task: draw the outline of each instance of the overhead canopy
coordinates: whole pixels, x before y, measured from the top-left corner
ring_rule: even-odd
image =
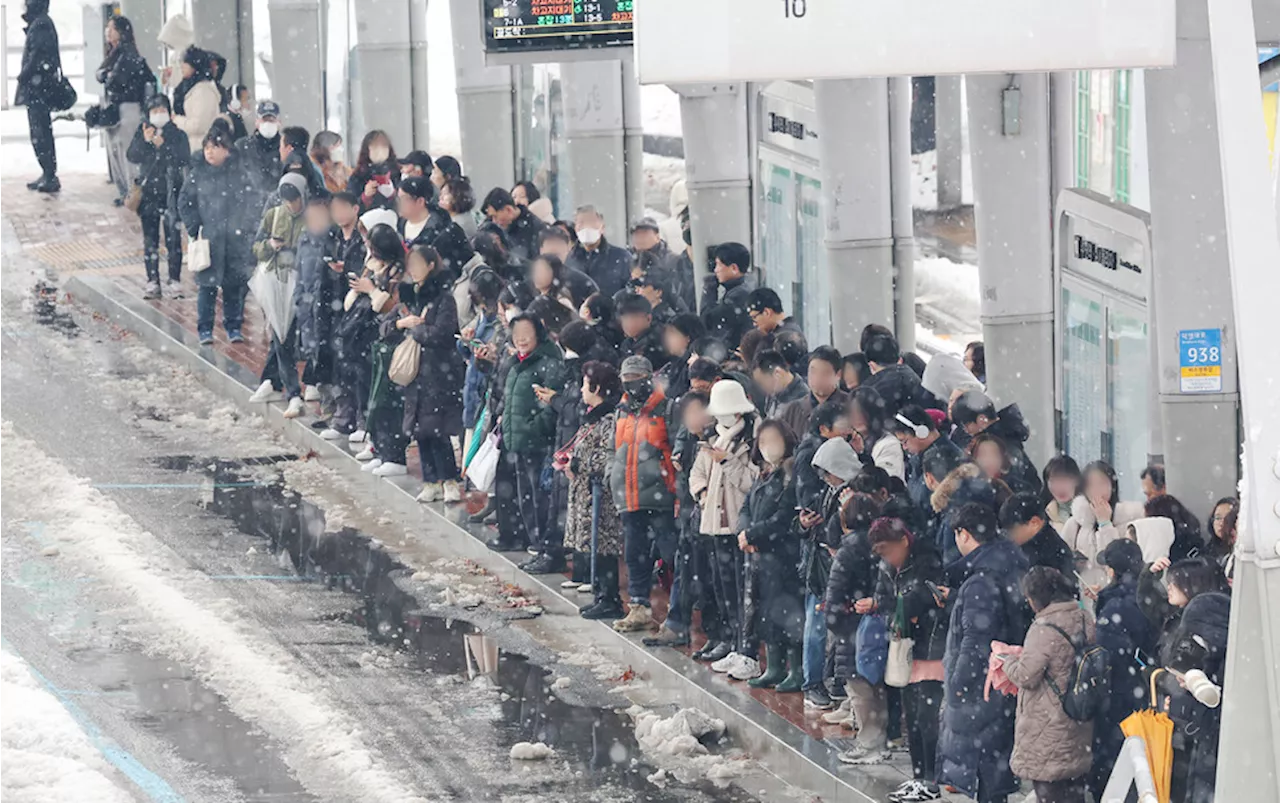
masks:
[[[642,0],[635,10],[635,47],[638,73],[641,84],[789,79],[809,79],[1126,68],[1173,66],[1175,58],[1175,0],[824,0]]]

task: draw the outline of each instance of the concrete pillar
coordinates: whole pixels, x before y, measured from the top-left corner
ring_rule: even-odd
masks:
[[[628,227],[635,221],[644,216],[644,154],[643,121],[640,90],[633,58],[622,59],[623,127],[624,131],[623,148],[625,162],[627,221]]]
[[[414,148],[430,152],[429,119],[429,74],[427,56],[427,14],[428,0],[409,0],[410,20],[410,66],[412,79],[412,142]]]
[[[564,105],[567,164],[561,176],[562,215],[570,215],[574,207],[589,204],[594,206],[605,216],[606,234],[615,245],[626,242],[628,204],[627,167],[624,149],[622,66],[620,60],[566,62],[561,65],[562,96]]]
[[[313,135],[325,126],[325,96],[323,83],[324,55],[321,48],[322,34],[320,0],[269,0],[268,7],[271,26],[273,61],[272,97],[281,105],[282,125],[302,125]]]
[[[223,82],[228,87],[238,83],[254,85],[255,59],[253,31],[253,0],[191,0],[191,20],[195,36],[195,42],[199,47],[216,52],[227,59],[227,67]]]
[[[1153,168],[1150,174],[1152,239],[1156,265],[1151,341],[1157,350],[1159,405],[1164,434],[1163,453],[1170,491],[1202,518],[1217,498],[1234,493],[1238,472],[1236,333],[1233,316],[1223,191],[1206,0],[1189,0],[1178,5],[1178,64],[1172,69],[1151,71],[1146,75],[1148,147]],[[1223,328],[1222,394],[1185,394],[1180,391],[1179,330]]]
[[[988,393],[999,406],[1017,402],[1032,432],[1026,448],[1035,465],[1042,466],[1054,451],[1054,285],[1052,269],[1052,200],[1049,95],[1049,79],[1044,73],[1014,75],[1013,82],[1020,92],[1018,133],[1005,134],[1004,92],[1012,84],[1009,74],[965,76],[973,178],[983,334],[986,349]]]
[[[692,245],[692,259],[701,303],[701,283],[708,273],[711,262],[710,250],[716,245],[726,242],[737,242],[752,247],[751,197],[751,152],[747,121],[747,90],[744,84],[698,84],[671,87],[680,93],[682,133],[684,143]]]
[[[470,177],[479,202],[490,189],[498,186],[510,189],[516,178],[516,148],[513,103],[512,68],[507,66],[486,67],[484,60],[480,5],[469,0],[450,0],[450,10],[459,112],[459,126],[462,148],[461,159],[465,173]]]
[[[893,326],[894,318],[893,282],[894,278],[890,168],[888,80],[882,78],[815,81],[823,197],[826,219],[825,251],[831,297],[833,345],[842,352],[858,351],[862,328],[871,323]]]
[[[901,350],[914,352],[916,345],[915,319],[914,236],[912,175],[912,79],[897,77],[889,80],[889,148],[891,187],[891,227],[893,240],[895,321],[894,328]]]
[[[164,65],[164,55],[167,48],[159,43],[157,38],[165,22],[164,4],[156,0],[121,0],[121,14],[129,19],[133,26],[138,50],[158,77]]]
[[[351,67],[349,71],[352,147],[358,147],[359,138],[370,130],[378,129],[386,131],[399,155],[413,149],[414,137],[412,113],[413,95],[410,47],[410,0],[359,0],[360,24],[355,25]]]
[[[962,94],[963,76],[937,76],[935,86],[936,140],[936,168],[937,206],[940,210],[957,208],[962,205],[962,156],[963,152],[962,131]]]

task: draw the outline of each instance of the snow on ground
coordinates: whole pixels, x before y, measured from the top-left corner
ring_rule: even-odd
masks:
[[[978,265],[957,262],[944,257],[918,257],[915,262],[915,281],[916,303],[930,305],[938,308],[957,321],[978,328],[980,320],[980,285]]]
[[[4,701],[0,716],[0,796],[8,803],[84,803],[127,803],[134,798],[113,782],[111,767],[72,716],[32,673],[22,658],[6,649],[0,652],[0,694]]]
[[[935,210],[937,206],[937,155],[936,150],[912,155],[912,207],[919,210]]]
[[[42,521],[61,551],[55,558],[97,576],[111,592],[131,604],[149,648],[196,670],[203,680],[227,699],[231,708],[241,717],[260,726],[283,745],[285,759],[306,787],[342,799],[395,803],[424,803],[440,790],[416,790],[401,781],[367,745],[357,725],[334,703],[315,679],[255,623],[241,615],[216,583],[192,568],[127,515],[111,500],[4,423],[0,428],[0,442],[7,453],[24,455],[25,472],[3,474],[4,495],[16,516]]]

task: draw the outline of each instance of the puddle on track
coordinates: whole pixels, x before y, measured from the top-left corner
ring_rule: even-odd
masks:
[[[372,641],[410,655],[414,666],[435,676],[453,675],[469,679],[467,638],[484,635],[469,622],[422,614],[420,602],[393,582],[391,573],[407,568],[371,538],[348,526],[326,534],[324,510],[277,481],[244,484],[268,465],[296,458],[289,454],[243,461],[201,460],[188,457],[166,458],[160,464],[174,470],[203,470],[210,478],[209,510],[234,522],[243,533],[269,540],[271,553],[286,552],[296,572],[334,589],[360,596],[360,605],[339,619],[363,628]],[[587,791],[605,779],[635,794],[634,799],[662,803],[687,800],[748,801],[755,799],[735,787],[719,789],[707,782],[693,786],[658,788],[645,779],[657,769],[642,761],[629,716],[613,709],[565,703],[549,689],[550,671],[515,653],[497,650],[486,640],[473,640],[472,672],[480,660],[502,697],[500,726],[504,749],[520,741],[541,741],[555,748],[557,760],[569,764],[579,777],[574,784]]]
[[[35,321],[57,331],[69,338],[79,337],[81,329],[69,312],[59,308],[60,288],[42,281],[36,284],[32,291],[32,310]]]

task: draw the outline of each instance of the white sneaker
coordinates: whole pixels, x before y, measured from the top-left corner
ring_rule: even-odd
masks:
[[[287,408],[283,414],[285,418],[290,419],[296,418],[302,415],[305,410],[304,404],[302,399],[298,397],[294,397],[289,400]]]
[[[838,760],[843,763],[854,765],[867,765],[884,763],[890,759],[892,753],[887,749],[869,749],[860,745],[856,745],[850,750],[838,755]]]
[[[180,281],[168,280],[166,284],[166,292],[169,297],[175,299],[180,299],[184,298],[184,293],[182,285]]]
[[[462,501],[461,484],[457,481],[448,481],[443,484],[443,501],[446,503],[457,503]]]
[[[371,472],[376,476],[385,477],[407,475],[407,468],[405,465],[391,462],[383,462]]]
[[[584,583],[577,586],[577,591],[580,593],[592,593],[593,589],[592,585],[589,583]]]
[[[428,503],[438,501],[441,497],[443,493],[442,484],[438,482],[429,482],[424,484],[422,491],[417,495],[416,500],[422,503]]]
[[[328,428],[319,432],[319,436],[323,439],[329,441],[337,441],[343,439],[346,435],[332,428]]]
[[[267,403],[285,400],[283,392],[274,390],[270,381],[267,381],[263,381],[250,397],[249,401],[252,403]]]
[[[563,581],[560,585],[561,589],[568,590],[573,590],[577,588],[579,584],[571,579]]]
[[[382,460],[371,456],[366,464],[360,469],[365,472],[371,472],[373,471],[382,465]]]
[[[738,665],[739,661],[746,658],[735,651],[710,665],[711,670],[718,673],[726,673],[731,669]]]
[[[357,444],[365,442],[367,438],[367,432],[363,429],[357,429],[348,436],[348,443]]]
[[[742,655],[740,662],[729,670],[727,674],[733,679],[743,681],[752,679],[760,675],[761,671],[758,660],[750,658]]]
[[[853,715],[851,704],[851,698],[846,698],[837,709],[823,714],[821,718],[824,723],[834,725],[841,725],[852,721]]]
[[[321,395],[317,386],[312,385],[306,387],[303,398],[307,402],[319,402],[321,399]]]
[[[354,455],[355,459],[359,461],[369,461],[375,459],[375,455],[372,445],[365,447],[363,450]]]

